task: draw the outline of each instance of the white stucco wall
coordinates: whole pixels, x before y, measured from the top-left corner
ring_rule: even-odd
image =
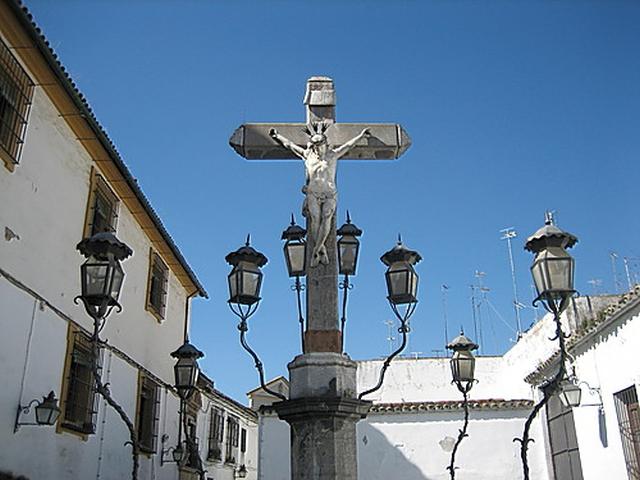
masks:
[[[624,315],[573,351],[576,359],[576,374],[580,381],[587,382],[589,386],[600,389],[604,407],[601,414],[598,407],[599,395],[590,393],[586,385],[582,385],[582,406],[574,409],[576,430],[585,480],[627,478],[614,399],[614,394],[634,385],[640,393],[640,364],[637,359],[640,348],[640,303]]]

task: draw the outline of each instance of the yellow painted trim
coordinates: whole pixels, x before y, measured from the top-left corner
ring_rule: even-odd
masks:
[[[107,151],[96,137],[88,121],[80,115],[80,112],[38,49],[5,2],[0,1],[0,29],[7,44],[14,48],[14,55],[29,74],[37,89],[42,89],[49,98],[86,151],[101,171],[108,183],[113,186],[116,193],[131,213],[135,220],[146,234],[157,251],[163,252],[170,261],[165,263],[174,273],[186,291],[198,290],[187,271],[173,253],[152,220],[149,212],[146,211],[118,169]],[[11,167],[4,164],[11,171]]]
[[[13,173],[17,164],[11,158],[4,150],[5,149],[0,148],[0,157],[3,161],[3,163],[5,167],[9,172]]]
[[[71,323],[68,324],[67,341],[67,348],[65,356],[61,386],[60,405],[61,412],[56,423],[56,433],[59,434],[67,433],[75,436],[86,442],[88,439],[89,434],[84,433],[63,426],[66,409],[68,378],[70,374],[71,362],[75,341],[75,334],[81,332],[81,330]]]

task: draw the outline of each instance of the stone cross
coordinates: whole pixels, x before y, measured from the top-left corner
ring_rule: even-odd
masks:
[[[369,124],[336,123],[336,96],[333,80],[327,77],[315,76],[308,79],[304,103],[306,107],[306,123],[253,123],[241,125],[232,135],[229,143],[238,154],[249,160],[297,159],[303,156],[298,151],[309,145],[314,132],[308,130],[321,126],[329,148],[336,150],[353,140],[357,140],[339,157],[343,159],[366,160],[389,160],[398,158],[408,149],[411,143],[408,135],[400,125],[387,123]],[[331,227],[324,243],[326,254],[321,263],[313,256],[313,252],[319,252],[321,245],[317,247],[313,232],[319,230],[313,228],[306,213],[308,234],[307,265],[312,267],[307,269],[307,324],[305,334],[305,352],[341,352],[341,333],[339,329],[337,276],[338,272],[336,248],[336,220],[333,211],[328,219]],[[282,139],[287,141],[294,146],[288,148]]]

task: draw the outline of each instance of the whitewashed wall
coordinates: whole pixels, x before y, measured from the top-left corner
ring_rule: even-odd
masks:
[[[83,307],[74,304],[73,298],[80,293],[79,268],[83,260],[75,247],[82,237],[90,185],[91,160],[50,100],[40,88],[36,87],[22,157],[13,174],[0,164],[0,268],[19,281],[30,293],[14,285],[0,274],[0,378],[3,383],[0,394],[0,470],[9,470],[32,479],[126,479],[131,467],[130,448],[123,446],[129,435],[115,412],[101,404],[98,419],[97,432],[84,440],[70,433],[57,433],[54,427],[23,427],[14,436],[13,425],[17,406],[47,394],[52,389],[60,399],[69,318],[89,331],[92,324]],[[166,383],[173,383],[173,361],[168,354],[181,344],[186,291],[171,272],[169,278],[166,319],[161,323],[145,309],[150,241],[121,201],[117,229],[117,236],[133,248],[134,255],[122,264],[127,274],[121,299],[124,312],[112,314],[101,336]],[[115,397],[123,406],[131,418],[135,416],[138,370],[119,357],[106,354],[105,372]],[[141,479],[175,479],[177,475],[175,465],[160,466],[159,455],[141,456]],[[177,431],[177,400],[173,393],[163,394],[160,436],[164,433]],[[18,237],[5,240],[5,228],[11,229]]]
[[[600,388],[604,407],[602,411],[598,408],[599,398],[597,394],[591,394],[586,386],[582,386],[582,406],[574,409],[576,430],[585,480],[616,479],[626,479],[627,477],[614,399],[614,394],[634,385],[640,393],[640,363],[637,356],[640,351],[640,304],[637,304],[631,311],[618,316],[617,320],[573,351],[576,358],[576,373],[578,378],[595,388]]]

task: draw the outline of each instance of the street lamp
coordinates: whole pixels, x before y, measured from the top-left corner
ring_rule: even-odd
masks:
[[[524,480],[529,480],[529,469],[527,457],[528,444],[534,440],[529,437],[529,430],[536,415],[547,403],[552,395],[558,393],[562,400],[563,394],[561,383],[566,375],[566,369],[567,353],[565,343],[567,336],[562,329],[561,320],[561,314],[567,307],[572,296],[576,293],[574,289],[574,276],[575,262],[565,249],[573,247],[578,241],[577,237],[558,228],[555,224],[552,212],[546,211],[545,216],[545,225],[528,238],[524,248],[535,255],[531,270],[537,292],[537,296],[533,304],[542,303],[546,310],[553,314],[553,320],[555,324],[555,335],[551,340],[558,340],[559,350],[558,371],[545,385],[542,399],[536,404],[525,422],[522,438],[514,439],[520,443]],[[571,401],[575,400],[576,393],[573,389],[564,400]]]
[[[385,274],[388,294],[387,298],[394,313],[400,322],[399,332],[402,336],[402,341],[400,346],[386,358],[381,370],[378,382],[376,386],[359,394],[359,399],[378,390],[382,386],[385,374],[392,360],[403,351],[407,343],[407,337],[410,330],[409,321],[415,310],[418,300],[417,296],[418,276],[414,268],[416,264],[422,260],[421,255],[416,251],[411,250],[405,246],[399,235],[397,244],[393,248],[382,255],[381,260],[388,268]]]
[[[235,478],[246,478],[248,473],[246,466],[243,464],[234,471]]]
[[[475,358],[472,351],[478,349],[478,345],[465,336],[463,332],[445,347],[453,351],[450,362],[452,374],[452,381],[463,395],[464,422],[463,427],[460,431],[456,442],[452,451],[450,465],[446,468],[449,470],[451,479],[455,479],[455,457],[460,444],[463,439],[468,436],[467,431],[469,420],[468,395],[475,381],[474,375],[475,371]]]
[[[574,408],[579,406],[581,402],[581,398],[582,392],[580,386],[569,379],[565,379],[560,383],[559,388],[559,396],[562,403],[566,408]]]
[[[42,425],[51,426],[55,424],[61,412],[57,402],[58,402],[53,391],[52,391],[41,401],[34,399],[25,406],[18,405],[14,426],[14,434],[18,431],[20,426],[27,425]],[[31,408],[35,403],[35,422],[20,422],[20,416],[29,414],[31,409]]]
[[[339,288],[343,290],[341,325],[341,336],[342,350],[344,350],[344,342],[348,293],[353,287],[349,280],[350,274],[355,276],[360,244],[358,238],[364,232],[351,222],[349,211],[347,211],[346,223],[339,228],[336,233],[339,238],[337,240],[337,247],[338,265],[339,273],[343,275],[343,279],[339,284]]]
[[[307,231],[296,223],[293,214],[291,216],[291,223],[287,229],[283,231],[281,238],[286,241],[283,249],[289,277],[294,277],[298,278],[306,275],[306,243],[305,238]]]
[[[261,269],[268,261],[267,257],[250,246],[250,235],[248,235],[245,245],[227,255],[224,259],[233,267],[228,277],[229,285],[229,296],[228,303],[231,310],[241,320],[237,327],[240,333],[240,342],[243,347],[252,357],[256,368],[259,374],[261,387],[267,392],[282,400],[286,400],[285,396],[266,387],[263,365],[255,351],[249,346],[246,340],[246,334],[248,330],[247,320],[256,312],[260,297],[260,292],[263,275]]]
[[[130,256],[133,252],[127,245],[117,239],[112,232],[102,232],[82,240],[76,247],[87,259],[81,267],[81,295],[74,299],[82,301],[88,314],[96,321],[103,321],[115,306],[120,312],[122,308],[118,302],[120,293],[125,275],[120,262]]]
[[[186,400],[192,395],[196,388],[199,372],[198,359],[204,357],[203,353],[185,339],[183,345],[169,355],[178,360],[174,366],[175,387],[181,399]]]
[[[296,293],[297,298],[298,318],[300,328],[302,351],[305,352],[304,327],[304,317],[302,311],[302,293],[304,286],[299,278],[306,276],[306,255],[307,245],[305,239],[307,230],[296,224],[293,213],[291,216],[291,223],[287,229],[283,231],[281,238],[286,241],[283,249],[289,277],[295,277],[295,282],[292,288]]]

